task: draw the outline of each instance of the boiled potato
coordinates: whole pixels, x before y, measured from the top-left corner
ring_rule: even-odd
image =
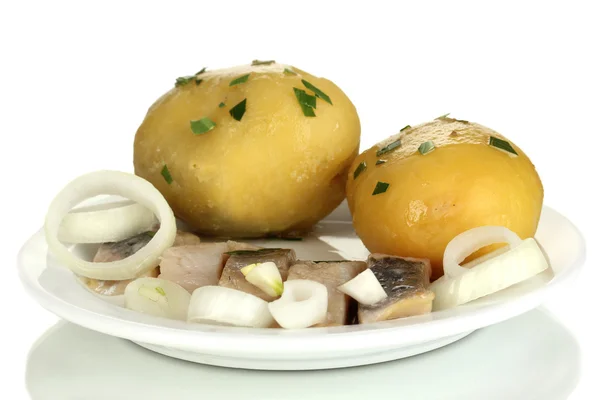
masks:
[[[371,252],[431,259],[434,280],[443,274],[443,253],[448,242],[458,234],[475,227],[486,225],[501,225],[513,230],[522,238],[534,236],[540,216],[544,190],[535,168],[522,150],[495,131],[478,124],[441,116],[432,122],[404,129],[398,134],[360,154],[351,167],[347,184],[347,196],[357,234]],[[496,146],[504,147],[509,144],[517,156],[490,144],[490,138]],[[479,256],[495,248],[489,246],[473,256]]]
[[[220,70],[201,72],[194,76],[180,78],[177,85],[152,105],[137,132],[134,145],[135,173],[153,183],[165,197],[177,215],[202,234],[235,237],[256,237],[307,230],[344,200],[347,170],[358,153],[360,137],[360,122],[354,106],[342,90],[329,80],[316,77],[291,66],[268,62]]]

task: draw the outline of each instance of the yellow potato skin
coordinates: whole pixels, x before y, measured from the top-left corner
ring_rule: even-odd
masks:
[[[201,234],[228,237],[257,237],[307,230],[344,200],[347,170],[358,153],[360,137],[360,122],[354,106],[345,94],[334,83],[286,65],[274,64],[269,66],[245,66],[207,72],[197,76],[203,80],[198,86],[193,82],[174,88],[164,95],[150,108],[135,137],[134,148],[135,173],[154,184],[166,198],[176,214]],[[330,96],[333,105],[317,98],[316,117],[305,117],[294,94],[294,87],[313,93],[304,87],[301,78],[306,80]],[[207,117],[216,123],[216,128],[204,134],[195,135],[191,130],[189,121]],[[228,110],[246,98],[247,102],[245,113],[240,122],[234,119]],[[174,181],[169,185],[160,173],[166,164]],[[247,82],[230,86],[232,80],[250,72]],[[284,73],[284,68],[293,69],[297,74]]]
[[[458,234],[475,227],[487,225],[501,225],[513,230],[522,238],[532,237],[537,229],[543,201],[543,187],[534,166],[522,150],[509,141],[519,155],[515,157],[488,144],[491,135],[508,141],[505,137],[479,124],[457,121],[451,118],[442,118],[403,131],[359,155],[350,168],[347,184],[347,196],[357,234],[371,252],[431,259],[433,271],[432,278],[436,279],[443,274],[443,253],[448,242]],[[378,157],[376,151],[397,139],[401,139],[402,147]],[[437,147],[431,152],[423,155],[418,152],[419,145],[430,140]],[[378,181],[390,183],[387,192],[377,195],[371,195]],[[368,168],[354,180],[353,173],[363,160]],[[385,164],[375,166],[378,159],[387,160]],[[485,248],[475,255],[482,255],[491,249]]]

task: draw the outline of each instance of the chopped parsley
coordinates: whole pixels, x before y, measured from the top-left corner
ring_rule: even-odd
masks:
[[[233,86],[244,83],[247,81],[250,75],[251,74],[246,74],[232,80],[229,85],[230,87]]]
[[[275,60],[262,61],[258,60],[253,60],[251,65],[254,66],[266,65],[270,65],[276,62],[275,61]]]
[[[173,182],[173,179],[170,173],[166,164],[162,167],[161,174],[165,180],[169,185]]]
[[[211,119],[207,117],[204,117],[198,120],[194,120],[190,121],[190,126],[193,133],[197,135],[206,133],[210,131],[216,127],[216,123],[211,120]]]
[[[423,155],[424,155],[434,150],[435,148],[434,143],[431,141],[426,141],[419,146],[418,151]]]
[[[315,117],[314,108],[316,108],[316,97],[312,95],[307,94],[304,90],[296,88],[292,88],[294,89],[294,93],[297,99],[302,111],[305,116],[310,117]]]
[[[306,88],[314,92],[316,96],[317,97],[322,99],[330,104],[332,104],[332,102],[329,96],[306,80],[302,79],[302,82]]]
[[[232,108],[231,108],[229,112],[232,117],[237,121],[241,121],[242,118],[246,111],[246,103],[247,99],[246,98],[243,100]]]
[[[376,156],[379,157],[383,155],[392,151],[401,146],[401,141],[402,140],[398,139],[397,140],[391,143],[377,151]]]
[[[389,186],[390,186],[389,183],[383,182],[378,181],[372,194],[373,196],[384,193],[388,190]]]
[[[355,170],[353,175],[355,180],[358,176],[367,169],[367,165],[364,161],[360,163]]]
[[[191,75],[193,76],[185,76],[176,78],[175,86],[178,87],[183,86],[195,79],[195,76]]]
[[[492,146],[512,154],[517,155],[519,155],[518,154],[511,145],[510,143],[502,139],[492,136],[490,136],[489,143]]]

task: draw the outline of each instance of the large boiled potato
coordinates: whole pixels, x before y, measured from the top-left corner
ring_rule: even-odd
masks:
[[[522,238],[534,236],[540,216],[543,197],[542,183],[534,167],[523,151],[498,133],[481,125],[442,116],[432,122],[404,129],[398,134],[359,155],[350,169],[347,187],[348,202],[353,215],[354,227],[369,251],[396,255],[429,258],[432,264],[434,279],[443,274],[442,263],[444,250],[449,241],[460,233],[472,228],[485,225],[501,225],[513,230]],[[490,145],[490,137],[508,142],[516,152],[517,156]],[[379,181],[381,190],[388,184],[386,192],[373,195]],[[431,143],[436,147],[432,151],[426,152]],[[384,154],[386,145],[394,149]],[[429,141],[421,148],[425,154],[421,154],[418,147]],[[492,248],[488,248],[476,255],[481,255]],[[399,138],[401,146],[394,148]]]
[[[299,69],[275,63],[262,63],[228,69],[203,72],[187,78],[179,79],[180,83],[153,104],[136,134],[134,146],[135,173],[153,183],[165,197],[177,215],[202,234],[219,236],[258,237],[306,230],[333,210],[344,199],[347,170],[358,152],[360,136],[360,123],[354,106],[342,90],[329,80],[315,77]],[[204,133],[197,129],[193,132],[191,122],[206,118],[216,127]],[[304,91],[310,102],[315,100],[316,109],[301,107],[294,88]],[[245,112],[240,104],[245,99]],[[305,116],[312,111],[316,116]]]

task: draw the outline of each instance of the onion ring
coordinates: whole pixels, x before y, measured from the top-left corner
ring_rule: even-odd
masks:
[[[466,257],[478,250],[486,246],[497,243],[508,243],[510,249],[513,249],[520,244],[522,240],[517,234],[505,227],[499,226],[483,226],[468,230],[454,237],[448,244],[445,250],[443,261],[444,275],[450,278],[455,278],[470,270],[459,265]]]
[[[79,275],[94,279],[111,280],[122,280],[131,279],[144,273],[158,265],[160,255],[173,244],[176,234],[176,222],[173,212],[160,192],[149,182],[132,174],[115,171],[97,171],[80,176],[65,186],[52,201],[46,216],[44,229],[49,251],[63,264]],[[160,228],[147,245],[129,257],[118,261],[103,263],[96,263],[83,260],[77,257],[67,249],[59,239],[58,234],[62,221],[72,208],[84,200],[101,194],[118,195],[128,198],[144,206],[154,213],[160,222]]]
[[[58,237],[61,242],[74,243],[97,243],[118,242],[151,230],[157,221],[154,213],[142,205],[129,200],[98,204],[77,209],[70,212],[64,217],[58,232]]]

